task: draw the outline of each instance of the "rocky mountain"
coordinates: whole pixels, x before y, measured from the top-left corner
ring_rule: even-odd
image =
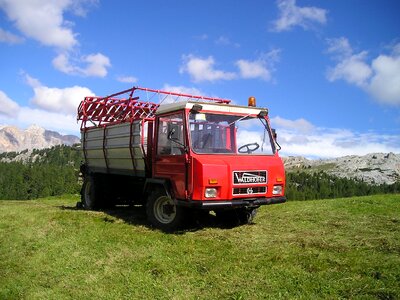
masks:
[[[283,158],[286,170],[290,172],[298,170],[309,172],[325,171],[329,174],[340,177],[353,178],[358,179],[371,184],[392,184],[400,180],[400,154],[388,153],[373,153],[362,156],[348,156],[330,159],[310,160],[303,157],[287,157]]]
[[[5,152],[13,152],[21,151],[27,149],[39,149],[48,148],[53,146],[62,144],[69,145],[81,142],[77,136],[71,135],[62,135],[54,131],[50,131],[36,125],[33,125],[24,130],[14,126],[0,126],[0,153]]]
[[[295,171],[316,172],[323,171],[331,175],[341,177],[358,179],[371,184],[392,184],[400,180],[400,154],[388,153],[374,153],[363,156],[347,156],[338,158],[313,160],[307,159],[303,157],[283,157],[285,167],[288,172]],[[16,161],[24,161],[29,160],[33,161],[37,158],[31,157],[33,149],[43,149],[62,144],[69,145],[80,143],[80,139],[76,136],[70,135],[62,135],[56,132],[47,130],[35,125],[33,125],[25,130],[12,126],[0,126],[0,153],[5,152],[22,152],[11,158],[2,158],[3,162]]]

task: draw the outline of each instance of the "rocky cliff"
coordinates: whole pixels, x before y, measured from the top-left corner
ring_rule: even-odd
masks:
[[[400,180],[400,154],[388,153],[374,153],[363,156],[347,156],[338,158],[322,160],[309,160],[303,157],[287,157],[283,158],[286,170],[291,171],[301,170],[309,172],[324,171],[328,173],[339,177],[354,178],[373,184],[392,184],[395,182]]]
[[[71,135],[62,135],[56,132],[47,130],[35,125],[33,125],[24,130],[14,126],[0,126],[0,152],[13,152],[21,151],[27,149],[39,149],[48,148],[52,146],[63,144],[67,145],[71,145],[75,143],[79,143],[80,141],[78,137]]]

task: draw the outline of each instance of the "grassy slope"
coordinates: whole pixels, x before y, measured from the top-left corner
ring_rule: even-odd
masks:
[[[336,298],[399,299],[400,292],[400,194],[346,199],[294,202],[261,208],[255,224],[229,229],[219,228],[211,216],[206,227],[177,234],[167,234],[147,228],[139,210],[105,212],[91,212],[76,210],[72,207],[78,198],[71,196],[33,201],[0,201],[0,299],[64,299],[68,298],[79,299],[91,298],[110,299],[197,299]]]

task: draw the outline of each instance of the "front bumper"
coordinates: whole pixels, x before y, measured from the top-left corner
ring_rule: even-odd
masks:
[[[216,209],[228,208],[241,207],[258,207],[262,205],[268,205],[282,203],[286,202],[286,197],[273,197],[269,198],[252,198],[229,200],[222,200],[200,201],[193,200],[187,201],[181,200],[177,200],[177,204],[180,206],[195,208],[202,209],[211,209],[209,210]]]

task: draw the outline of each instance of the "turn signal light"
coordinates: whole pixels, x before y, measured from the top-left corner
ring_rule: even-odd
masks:
[[[211,178],[207,181],[209,181],[209,184],[218,184],[218,180],[216,179]]]

